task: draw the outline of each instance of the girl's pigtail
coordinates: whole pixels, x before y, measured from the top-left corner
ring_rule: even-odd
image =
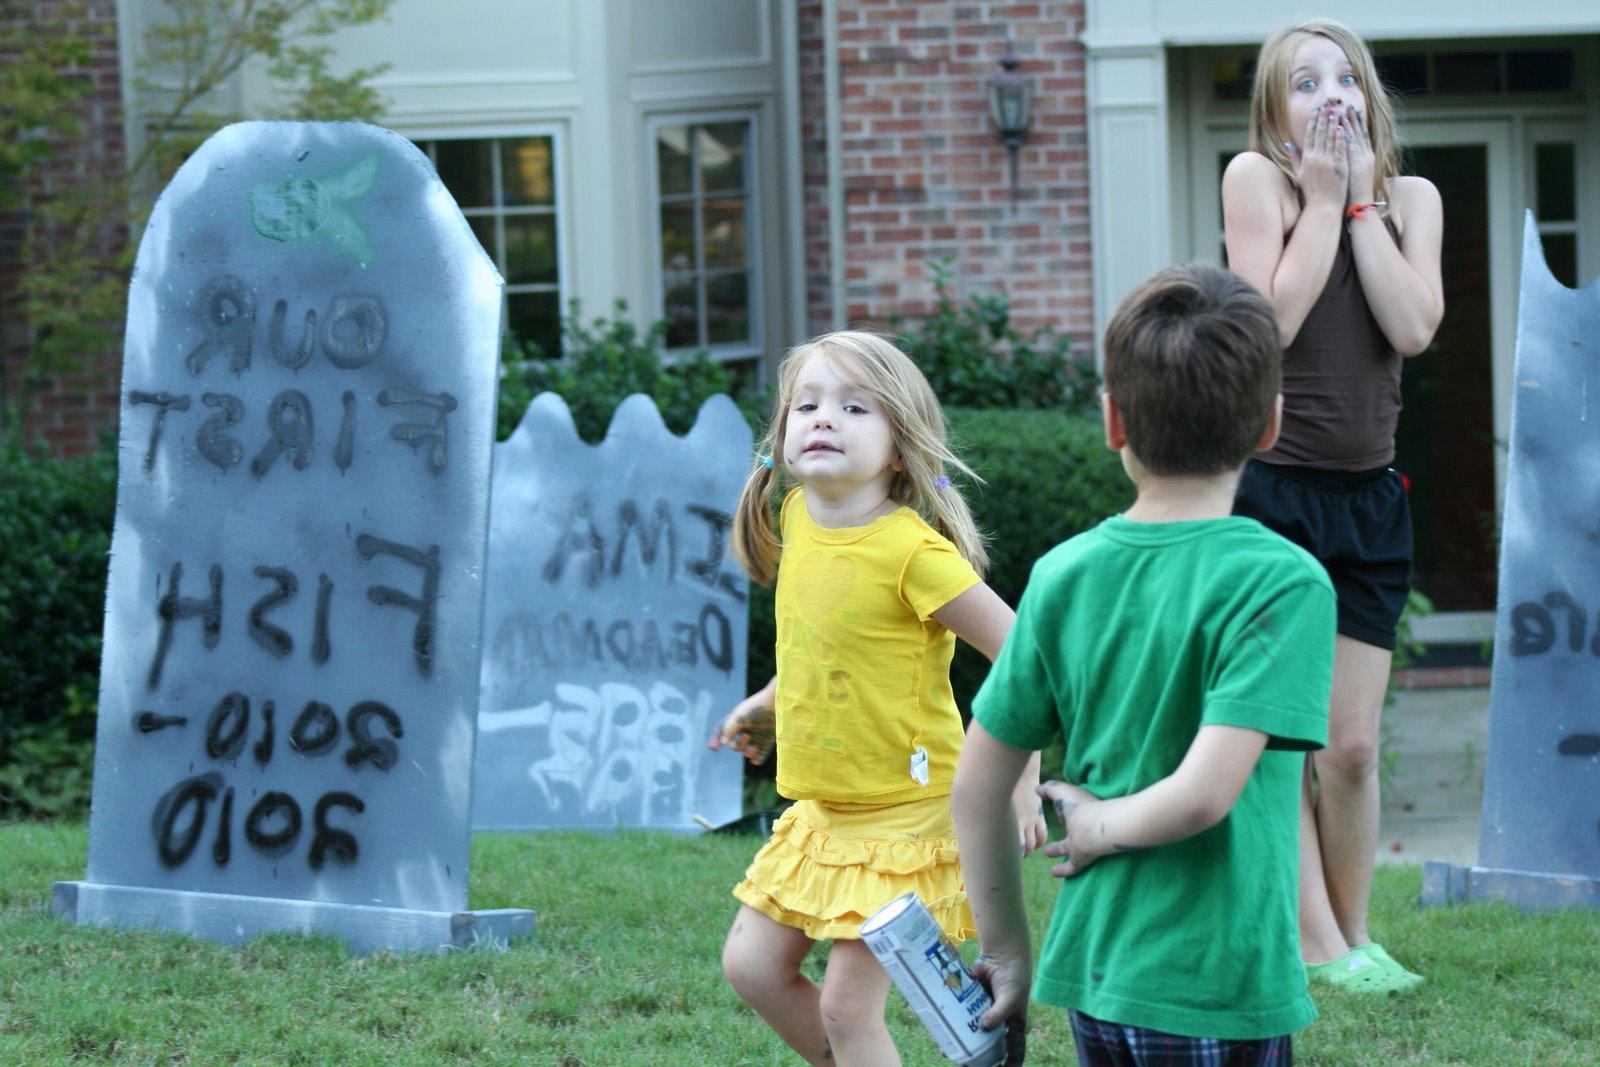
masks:
[[[903,480],[903,502],[915,501],[914,505],[975,569],[981,578],[989,565],[986,538],[979,528],[957,483],[943,473],[946,469],[960,473],[972,484],[982,484],[984,480],[956,455],[945,441],[941,419],[930,420],[930,425],[921,431],[907,433],[902,452],[905,469],[901,476]]]
[[[758,457],[742,491],[735,511],[730,548],[735,559],[752,580],[763,586],[771,584],[774,578],[780,547],[772,517],[772,498],[778,479],[771,460],[774,434],[769,433],[762,443],[763,453]]]
[[[979,528],[961,491],[955,481],[950,481],[942,488],[937,488],[932,495],[931,505],[938,531],[950,541],[982,578],[989,563],[985,537]],[[962,468],[970,476],[977,477],[962,464]]]

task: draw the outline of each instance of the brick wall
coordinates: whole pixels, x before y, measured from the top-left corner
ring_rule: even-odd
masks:
[[[1004,291],[1024,328],[1046,324],[1074,337],[1086,355],[1093,340],[1084,55],[1080,41],[1083,1],[1012,3],[995,0],[838,0],[845,233],[846,318],[851,325],[881,327],[892,312],[914,318],[932,306],[925,265],[932,259],[953,258],[958,293]],[[812,329],[826,329],[829,310],[822,4],[801,3],[801,57],[806,193],[807,288]],[[1034,90],[1032,133],[1020,153],[1019,200],[1012,210],[1007,156],[989,117],[989,87],[1009,39]]]
[[[19,306],[17,286],[28,266],[20,260],[20,248],[28,216],[26,204],[21,211],[0,215],[0,375],[7,407],[16,408],[21,397],[22,432],[26,440],[47,442],[57,454],[70,455],[94,450],[101,429],[116,427],[119,409],[121,322],[113,324],[118,340],[105,351],[81,353],[80,366],[67,374],[48,374],[29,384],[26,379],[31,330]],[[35,205],[62,188],[77,187],[124,167],[123,118],[115,0],[24,0],[4,5],[0,15],[10,26],[21,25],[31,37],[38,27],[66,23],[71,32],[92,42],[92,54],[84,65],[69,72],[89,83],[76,111],[85,137],[76,145],[63,141],[51,159],[33,170],[24,195]],[[105,263],[114,262],[126,234],[121,227],[112,227],[102,238],[99,251]],[[8,59],[0,49],[0,66]]]

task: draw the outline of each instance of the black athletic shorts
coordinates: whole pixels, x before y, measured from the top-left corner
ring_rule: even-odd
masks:
[[[1326,568],[1337,595],[1337,633],[1392,652],[1396,643],[1396,626],[1408,596],[1413,550],[1411,519],[1402,477],[1391,467],[1349,472],[1270,464],[1251,459],[1243,470],[1233,513],[1252,518],[1309,551]]]

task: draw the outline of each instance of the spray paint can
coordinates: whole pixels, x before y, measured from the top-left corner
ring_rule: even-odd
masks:
[[[860,936],[893,980],[947,1058],[964,1067],[993,1067],[1003,1062],[1006,1054],[1004,1025],[993,1030],[983,1030],[982,1015],[994,1004],[988,992],[974,977],[918,895],[908,892],[880,908],[861,927]]]

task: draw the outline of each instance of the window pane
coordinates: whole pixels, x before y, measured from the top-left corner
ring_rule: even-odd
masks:
[[[660,193],[664,196],[688,194],[692,192],[691,169],[687,125],[661,128],[657,136],[657,146]]]
[[[557,257],[555,219],[554,215],[508,215],[505,219],[506,251],[506,268],[505,281],[509,284],[554,284],[557,280]]]
[[[702,190],[708,194],[722,192],[737,192],[745,189],[744,166],[746,143],[750,126],[748,122],[714,123],[697,129],[696,146],[702,181]]]
[[[1507,79],[1510,92],[1568,92],[1575,87],[1575,59],[1573,50],[1554,49],[1550,50],[1521,50],[1507,52]]]
[[[748,265],[748,240],[746,226],[746,202],[742,199],[707,200],[703,209],[704,241],[703,248],[704,264],[707,269],[732,267],[744,267]]]
[[[1577,269],[1576,238],[1575,234],[1542,234],[1541,237],[1546,261],[1554,277],[1570,288],[1577,288]]]
[[[554,292],[512,293],[507,296],[507,326],[512,335],[520,340],[536,342],[545,356],[554,356],[560,353],[559,295]]]
[[[1570,221],[1576,219],[1576,189],[1575,146],[1571,143],[1546,143],[1535,146],[1536,199],[1538,220],[1542,222]]]
[[[502,166],[503,201],[507,206],[550,205],[554,203],[552,140],[549,136],[503,141],[501,149]]]
[[[491,142],[484,140],[441,140],[436,143],[437,167],[439,175],[461,208],[492,207],[492,169]]]
[[[1250,93],[1255,64],[1255,57],[1234,57],[1215,61],[1212,68],[1213,98],[1218,101],[1248,101]]]
[[[664,270],[673,271],[693,270],[695,265],[694,222],[694,209],[692,204],[668,204],[661,207],[661,226],[662,266]]]
[[[748,341],[750,337],[749,290],[747,273],[711,275],[706,282],[707,318],[707,336],[709,345]]]
[[[1375,60],[1381,82],[1392,92],[1400,95],[1421,94],[1427,92],[1427,57],[1422,54],[1405,54],[1401,55],[1377,55]]]
[[[501,259],[497,247],[497,241],[495,233],[495,219],[491,216],[469,216],[467,220],[471,229],[482,247],[499,270],[501,263]]]
[[[667,278],[663,313],[669,324],[665,342],[668,348],[693,346],[698,344],[698,325],[697,289],[693,275],[676,279]]]
[[[1500,52],[1482,52],[1478,53],[1441,53],[1434,57],[1435,90],[1442,94],[1498,93],[1501,89],[1500,68]]]

